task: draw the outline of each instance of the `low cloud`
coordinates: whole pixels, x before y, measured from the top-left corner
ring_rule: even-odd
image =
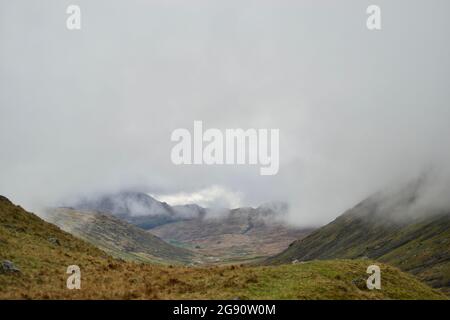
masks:
[[[449,180],[443,178],[450,170],[450,106],[450,45],[448,39],[450,2],[446,0],[427,1],[417,0],[380,1],[383,30],[371,31],[366,29],[367,4],[359,0],[335,1],[222,1],[194,0],[188,4],[184,1],[99,1],[77,0],[81,9],[82,27],[80,31],[67,31],[65,22],[67,3],[63,1],[0,1],[0,193],[28,209],[37,210],[42,206],[57,205],[67,198],[133,189],[151,193],[170,203],[196,203],[206,206],[257,206],[264,202],[281,201],[289,204],[291,222],[299,225],[324,224],[373,193],[416,178],[432,166],[437,173],[421,200],[424,206],[447,206]],[[170,161],[171,133],[177,128],[189,128],[195,120],[202,120],[205,128],[232,129],[237,128],[280,129],[280,165],[275,176],[261,176],[256,166],[175,165]]]
[[[213,186],[192,192],[181,192],[170,194],[151,194],[151,196],[160,201],[165,202],[172,206],[188,204],[196,204],[205,208],[228,208],[232,209],[242,206],[242,196],[239,192],[235,192],[214,184]]]

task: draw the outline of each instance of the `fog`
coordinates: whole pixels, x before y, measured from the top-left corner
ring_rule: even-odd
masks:
[[[324,224],[376,191],[410,181],[431,168],[434,177],[421,194],[421,207],[448,207],[450,172],[450,90],[449,2],[445,0],[425,1],[376,1],[381,8],[383,30],[369,31],[366,27],[368,1],[260,1],[148,1],[78,0],[64,1],[0,0],[0,193],[28,209],[38,211],[42,206],[56,205],[73,196],[133,188],[164,197],[179,205],[180,199],[209,199],[205,190],[214,189],[214,202],[231,206],[255,206],[272,201],[286,201],[289,205],[291,222],[300,225]],[[260,176],[259,165],[173,165],[170,159],[172,131],[178,128],[192,129],[194,120],[201,120],[206,128],[280,129],[280,166],[277,176]],[[69,31],[66,27],[66,9],[71,3],[81,7],[81,30]]]

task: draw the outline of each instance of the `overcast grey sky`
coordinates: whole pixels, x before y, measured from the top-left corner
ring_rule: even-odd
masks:
[[[275,199],[290,202],[292,220],[300,224],[325,223],[373,192],[417,175],[425,168],[436,167],[443,182],[448,176],[450,161],[450,81],[450,4],[448,0],[416,1],[364,1],[360,0],[326,1],[195,1],[78,0],[64,1],[0,0],[0,193],[32,210],[78,194],[138,186],[152,194],[198,199],[199,194],[229,205],[255,205]],[[280,128],[280,171],[276,176],[259,176],[259,166],[175,166],[170,162],[171,132],[177,128],[192,128],[194,120],[202,120],[206,128]],[[369,31],[366,27],[366,8],[371,4],[380,5],[382,14],[382,31]],[[74,3],[81,7],[82,30],[66,30],[66,7]]]

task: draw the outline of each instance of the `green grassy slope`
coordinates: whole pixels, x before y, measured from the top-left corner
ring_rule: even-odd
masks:
[[[432,289],[411,276],[393,267],[381,264],[382,276],[382,289],[370,291],[365,287],[364,282],[367,277],[366,268],[372,261],[358,260],[315,261],[308,263],[273,266],[237,266],[198,268],[191,268],[183,266],[168,266],[137,263],[113,259],[95,247],[69,234],[14,205],[5,198],[0,197],[0,263],[6,259],[11,261],[21,270],[20,274],[0,272],[0,299],[24,298],[29,299],[221,299],[309,299],[446,299],[446,296]],[[66,268],[73,263],[81,267],[81,290],[67,290],[66,285],[67,276]],[[58,244],[49,239],[58,239]]]
[[[4,298],[12,297],[21,298],[27,298],[35,286],[40,285],[47,288],[40,296],[45,297],[63,288],[65,284],[63,280],[65,279],[67,266],[76,264],[85,270],[90,270],[109,261],[107,254],[93,246],[61,230],[56,226],[45,222],[34,214],[27,212],[20,207],[13,204],[7,199],[0,195],[0,263],[4,260],[10,260],[21,270],[20,274],[13,275],[0,272],[0,296]],[[59,245],[52,242],[51,238],[59,240]]]
[[[49,209],[46,219],[72,234],[91,243],[115,257],[140,262],[165,263],[179,264],[180,263],[191,263],[195,257],[194,253],[188,250],[171,245],[140,228],[130,224],[111,215],[101,213],[84,211],[82,212],[66,208]]]
[[[346,259],[367,258],[389,263],[413,274],[437,288],[450,292],[450,214],[440,214],[411,218],[406,221],[396,221],[376,214],[377,205],[370,201],[366,201],[347,212],[329,224],[315,231],[305,238],[292,243],[287,250],[269,259],[265,263],[287,263],[295,259],[301,261],[342,258]]]

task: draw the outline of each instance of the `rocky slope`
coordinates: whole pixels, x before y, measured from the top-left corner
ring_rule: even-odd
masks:
[[[190,263],[194,260],[195,256],[191,251],[168,244],[159,238],[137,227],[119,219],[109,214],[87,211],[78,211],[68,208],[58,208],[49,210],[46,216],[47,220],[57,225],[62,229],[74,235],[91,243],[115,257],[142,262],[165,263]]]

